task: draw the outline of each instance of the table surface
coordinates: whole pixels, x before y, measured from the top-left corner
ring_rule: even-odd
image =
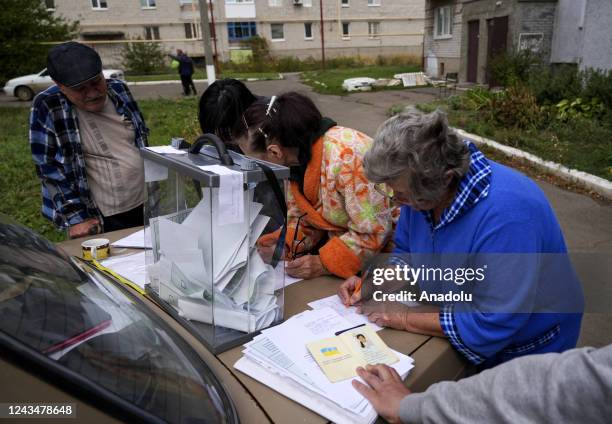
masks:
[[[454,380],[463,376],[467,366],[465,361],[456,353],[447,340],[441,338],[421,335],[385,328],[378,333],[391,348],[411,356],[415,362],[415,366],[405,381],[406,385],[416,392],[424,391],[429,385],[442,380]],[[279,393],[234,369],[233,365],[242,355],[240,345],[217,356],[231,372],[249,391],[274,422],[326,423],[326,419],[283,396]],[[286,319],[309,308],[306,303],[334,294],[341,280],[333,277],[321,277],[302,281],[285,288],[284,315]],[[57,244],[68,254],[81,257],[81,243],[87,239],[103,237],[113,242],[126,236],[141,228],[131,228],[100,235],[65,241]],[[127,254],[137,250],[112,247],[111,256]]]

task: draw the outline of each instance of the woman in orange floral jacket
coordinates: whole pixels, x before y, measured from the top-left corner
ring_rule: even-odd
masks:
[[[382,250],[391,237],[397,212],[366,178],[362,166],[362,159],[372,142],[371,138],[356,130],[339,126],[328,118],[324,118],[310,99],[298,93],[290,92],[268,100],[255,102],[246,111],[241,122],[237,123],[234,134],[241,148],[247,155],[291,167],[291,176],[287,199],[288,223],[286,239],[287,273],[292,277],[309,278],[330,274],[345,278],[354,275],[360,270],[363,261]],[[258,243],[260,250],[272,250],[278,238],[279,231],[261,237]]]

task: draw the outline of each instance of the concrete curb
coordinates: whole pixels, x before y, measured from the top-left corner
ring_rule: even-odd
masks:
[[[513,157],[520,158],[538,168],[548,171],[554,175],[582,186],[599,194],[607,199],[612,200],[612,182],[591,174],[573,169],[567,167],[557,163],[545,160],[537,156],[513,147],[507,146],[497,142],[465,131],[457,128],[452,128],[460,137],[472,140],[476,143],[488,146],[503,153],[508,156]]]
[[[158,81],[149,81],[131,82],[127,82],[127,86],[140,86],[166,84],[181,84],[181,80],[160,80]],[[238,80],[243,81],[251,82],[258,81],[269,81],[280,80],[284,79],[283,73],[279,73],[277,78],[272,79],[270,78],[238,78]],[[193,83],[206,83],[209,81],[206,79],[196,79]]]

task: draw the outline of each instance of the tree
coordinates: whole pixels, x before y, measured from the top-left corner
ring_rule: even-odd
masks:
[[[166,55],[162,50],[159,44],[154,42],[134,42],[126,44],[122,53],[123,63],[127,71],[136,74],[148,74],[164,68],[164,60]]]
[[[78,27],[78,22],[67,22],[62,18],[54,16],[52,12],[47,10],[43,0],[2,0],[0,10],[0,82],[4,82],[11,78],[39,71],[45,67],[47,52],[53,45],[42,43],[49,42],[62,42],[75,38]]]

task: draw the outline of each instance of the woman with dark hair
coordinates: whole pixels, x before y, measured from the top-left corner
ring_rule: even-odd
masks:
[[[233,132],[242,151],[248,156],[291,167],[292,174],[287,199],[288,214],[287,241],[287,274],[300,278],[313,278],[321,275],[330,274],[345,278],[357,274],[364,261],[382,249],[392,233],[394,209],[386,197],[377,192],[365,177],[362,166],[362,156],[371,145],[371,138],[356,130],[339,126],[329,118],[324,118],[310,98],[295,92],[289,92],[266,101],[258,100],[248,108]],[[279,236],[277,232],[262,237],[257,244],[261,250],[272,250]]]
[[[223,140],[228,145],[233,145],[231,132],[236,122],[240,121],[244,112],[250,105],[256,101],[258,97],[252,94],[245,84],[235,79],[224,79],[216,81],[207,88],[202,95],[199,102],[199,112],[198,116],[201,129],[203,134],[210,133],[215,134]]]

